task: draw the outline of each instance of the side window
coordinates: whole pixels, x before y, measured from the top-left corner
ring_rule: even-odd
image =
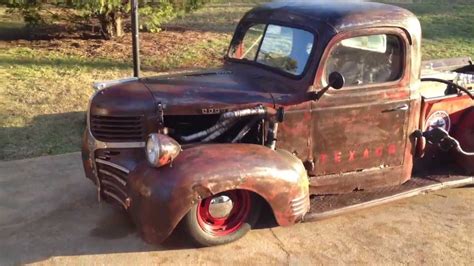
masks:
[[[355,86],[367,84],[381,83],[398,80],[401,76],[403,72],[403,48],[402,41],[399,37],[392,35],[379,34],[379,35],[360,36],[343,40],[333,48],[326,64],[325,71],[326,80],[330,73],[337,71],[341,73],[345,78],[347,86]]]

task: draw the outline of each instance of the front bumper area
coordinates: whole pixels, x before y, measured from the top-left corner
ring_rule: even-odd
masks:
[[[99,201],[103,199],[128,210],[129,204],[128,194],[127,191],[128,175],[136,166],[139,162],[145,159],[144,149],[145,142],[109,143],[100,141],[94,138],[89,129],[87,128],[83,136],[82,157],[85,176],[93,182],[97,188],[97,193]]]

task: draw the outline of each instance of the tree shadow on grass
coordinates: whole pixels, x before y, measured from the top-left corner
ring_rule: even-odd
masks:
[[[103,39],[103,36],[97,31],[98,25],[93,25],[75,24],[76,21],[71,20],[70,25],[64,24],[51,23],[49,24],[41,24],[33,26],[29,26],[22,22],[21,18],[16,16],[11,17],[0,17],[0,40],[6,41],[23,40],[35,41],[38,40],[47,40],[68,38],[69,39],[82,39],[86,40],[91,39]]]
[[[164,25],[165,30],[174,31],[184,31],[188,30],[208,32],[233,34],[235,28],[245,12],[255,6],[254,4],[243,3],[239,4],[231,3],[233,4],[211,4],[206,6],[203,10],[199,10],[183,17],[175,19]]]
[[[70,112],[68,113],[41,115],[35,117],[27,126],[21,127],[4,127],[0,128],[0,145],[2,149],[0,153],[0,160],[12,160],[20,158],[59,154],[78,151],[80,150],[81,137],[85,126],[85,112]]]
[[[20,65],[30,67],[38,66],[57,67],[82,68],[82,67],[94,69],[107,70],[114,68],[117,69],[131,69],[131,63],[121,61],[106,59],[84,59],[67,57],[63,58],[53,58],[49,59],[41,58],[42,59],[31,58],[6,56],[2,56],[0,62],[0,66],[11,66]]]

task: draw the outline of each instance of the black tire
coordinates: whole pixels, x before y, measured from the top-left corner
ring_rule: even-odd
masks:
[[[257,222],[260,215],[262,204],[261,199],[256,195],[250,192],[245,191],[245,193],[249,193],[251,205],[250,206],[250,211],[237,230],[225,235],[216,235],[202,228],[198,220],[198,215],[199,207],[203,200],[193,206],[183,219],[181,225],[184,230],[191,238],[196,245],[203,247],[220,245],[229,243],[238,240],[253,228]],[[226,194],[224,193],[218,195]]]

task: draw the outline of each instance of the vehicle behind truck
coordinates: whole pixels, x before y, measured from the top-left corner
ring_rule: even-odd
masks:
[[[221,68],[177,73],[154,77],[134,78],[98,83],[89,105],[82,152],[86,176],[95,183],[99,198],[126,210],[147,243],[162,243],[179,224],[198,245],[209,246],[236,241],[254,227],[263,208],[270,208],[278,225],[286,226],[305,221],[317,220],[433,190],[473,184],[474,160],[474,122],[473,93],[474,67],[469,58],[450,59],[421,62],[421,27],[416,17],[407,10],[389,5],[373,3],[270,3],[255,8],[246,13],[238,24]]]

